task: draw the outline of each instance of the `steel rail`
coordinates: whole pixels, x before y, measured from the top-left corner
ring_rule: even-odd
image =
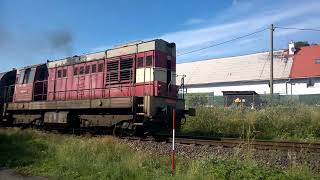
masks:
[[[320,153],[320,143],[297,142],[289,141],[283,141],[261,140],[246,139],[232,138],[225,138],[207,137],[185,136],[178,136],[174,139],[176,144],[195,145],[200,145],[205,146],[231,148],[250,148],[260,150],[274,150],[289,151],[309,153]],[[164,136],[160,137],[128,137],[129,140],[150,141],[161,142],[172,143],[172,138],[168,136]]]

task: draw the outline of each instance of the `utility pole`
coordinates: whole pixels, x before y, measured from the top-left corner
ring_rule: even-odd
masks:
[[[273,93],[274,91],[273,86],[274,88],[273,83],[273,38],[274,26],[275,25],[271,24],[270,31],[270,61],[271,59],[270,64],[270,93],[272,99],[273,97]]]

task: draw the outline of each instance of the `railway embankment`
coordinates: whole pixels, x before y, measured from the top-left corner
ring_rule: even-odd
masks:
[[[312,156],[308,157],[301,154],[289,153],[289,152],[281,154],[260,151],[256,152],[249,148],[243,149],[203,146],[177,145],[177,161],[175,174],[172,175],[170,169],[170,160],[168,154],[169,144],[149,141],[131,141],[105,136],[91,137],[93,136],[80,136],[49,133],[31,129],[23,130],[15,128],[8,129],[0,129],[0,166],[14,169],[20,174],[48,177],[50,179],[213,179],[263,179],[267,178],[280,179],[316,179],[320,178],[320,174],[316,166],[309,166],[305,164],[310,160],[312,164],[319,164],[319,156]],[[278,166],[274,166],[273,162],[278,162]],[[272,157],[275,160],[267,160]],[[292,160],[283,160],[283,158],[290,159]]]

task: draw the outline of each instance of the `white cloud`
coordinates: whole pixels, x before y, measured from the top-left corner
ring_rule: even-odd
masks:
[[[291,1],[280,3],[282,2],[272,3],[265,1],[242,1],[239,3],[238,1],[234,1],[232,6],[223,13],[211,20],[200,20],[208,26],[201,28],[195,28],[176,32],[172,32],[165,34],[159,37],[166,40],[175,42],[177,44],[178,52],[184,52],[204,47],[208,45],[227,40],[267,27],[273,23],[276,25],[298,27],[311,27],[320,26],[320,22],[317,18],[320,14],[318,10],[320,6],[320,1],[305,1],[292,5]],[[279,37],[292,35],[299,32],[292,30],[277,30],[275,36]],[[243,41],[239,51],[249,47],[244,44],[246,43],[253,43],[248,41]],[[266,32],[259,36],[268,36],[270,32]],[[248,8],[244,12],[243,7]],[[226,19],[221,23],[221,19]],[[220,53],[218,54],[222,55],[225,53]],[[182,58],[185,59],[187,55]],[[229,12],[235,12],[232,14]],[[187,57],[193,57],[191,55]]]
[[[184,24],[185,25],[193,25],[205,23],[207,21],[205,19],[197,18],[190,18],[192,19],[188,19]]]
[[[233,0],[232,3],[233,6],[239,5],[241,3],[246,3],[249,1],[247,0]]]

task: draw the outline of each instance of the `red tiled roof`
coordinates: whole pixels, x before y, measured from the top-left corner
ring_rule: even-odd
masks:
[[[302,47],[297,51],[293,58],[293,63],[289,77],[292,78],[311,77],[320,77],[320,66],[319,62],[317,65],[316,61],[320,62],[320,45],[311,45],[313,46],[308,46]]]

